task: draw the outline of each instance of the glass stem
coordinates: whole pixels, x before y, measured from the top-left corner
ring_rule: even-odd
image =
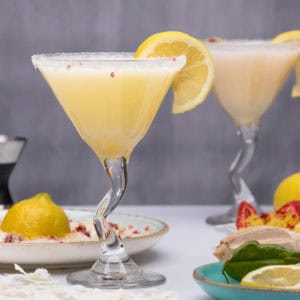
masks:
[[[123,157],[120,158],[112,159],[104,159],[104,167],[111,181],[111,187],[98,205],[94,219],[94,224],[97,234],[102,240],[99,260],[103,262],[120,263],[129,259],[124,247],[114,231],[106,220],[107,216],[110,215],[119,203],[126,189],[127,183],[127,160]]]
[[[233,190],[234,201],[235,201],[234,205],[233,210],[237,210],[240,203],[244,200],[248,202],[252,205],[259,210],[257,203],[254,196],[245,182],[241,176],[241,174],[245,169],[248,165],[252,159],[255,152],[257,139],[258,128],[254,125],[248,127],[243,127],[243,126],[238,129],[237,133],[241,138],[243,144],[241,149],[232,163],[229,170],[229,176],[230,180]]]

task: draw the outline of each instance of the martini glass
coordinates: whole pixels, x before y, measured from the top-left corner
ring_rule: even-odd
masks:
[[[234,123],[237,134],[240,138],[242,143],[242,147],[232,163],[229,170],[229,177],[233,192],[233,196],[234,202],[229,211],[222,215],[208,217],[206,222],[213,225],[235,222],[238,208],[240,203],[245,200],[255,207],[259,213],[260,209],[253,194],[241,175],[252,159],[255,151],[258,132],[261,118],[271,105],[284,84],[299,54],[299,44],[295,43],[272,43],[271,41],[247,40],[233,40],[214,43],[208,43],[215,65],[215,72],[214,93],[218,102]]]
[[[63,53],[57,54],[34,55],[32,59],[34,66],[39,69],[51,88],[81,137],[93,150],[101,162],[111,181],[111,187],[98,205],[94,219],[94,225],[97,233],[102,241],[98,259],[90,269],[71,273],[67,279],[69,283],[102,288],[127,288],[151,286],[163,283],[166,279],[163,275],[144,271],[129,257],[122,243],[108,223],[106,219],[118,205],[125,191],[127,182],[127,164],[131,153],[138,142],[143,138],[151,124],[176,74],[185,65],[185,57],[136,59],[129,53]]]

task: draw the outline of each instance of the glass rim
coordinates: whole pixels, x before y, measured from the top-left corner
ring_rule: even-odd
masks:
[[[56,52],[58,53],[48,53],[34,54],[31,58],[34,65],[35,65],[39,62],[76,62],[114,62],[118,61],[122,62],[141,61],[147,62],[152,61],[160,62],[171,61],[177,60],[177,58],[182,61],[184,55],[169,57],[147,57],[135,58],[133,52],[60,52],[62,53]]]
[[[217,42],[212,42],[206,41],[205,44],[210,50],[216,50],[223,49],[221,50],[227,49],[231,50],[248,49],[254,49],[277,50],[296,50],[296,49],[300,52],[300,42],[296,41],[286,42],[275,42],[275,43],[270,39],[227,39]]]

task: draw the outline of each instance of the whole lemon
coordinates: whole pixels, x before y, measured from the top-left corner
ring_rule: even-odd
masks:
[[[70,232],[69,221],[63,209],[53,202],[49,194],[45,193],[39,193],[31,198],[23,200],[17,203],[10,208],[2,221],[1,228],[4,232],[13,233],[23,235],[27,239],[33,239],[41,237],[62,237]]]
[[[274,195],[274,201],[273,203],[275,211],[287,203],[291,201],[299,200],[300,202],[300,173],[295,173],[282,180],[276,189]]]

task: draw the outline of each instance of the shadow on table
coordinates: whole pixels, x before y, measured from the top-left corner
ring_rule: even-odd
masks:
[[[28,272],[32,272],[38,268],[46,268],[52,274],[67,274],[73,271],[77,271],[83,269],[87,269],[92,266],[93,262],[89,263],[85,263],[83,266],[82,264],[76,265],[68,264],[70,265],[24,265],[20,264],[22,268]],[[154,262],[159,263],[159,262],[168,260],[168,254],[154,249],[150,249],[142,253],[133,256],[134,261],[139,265],[143,266]],[[13,264],[0,265],[0,274],[6,273],[10,274],[13,273],[17,273],[15,269]]]
[[[168,255],[165,253],[161,251],[158,251],[154,249],[150,249],[142,253],[137,254],[133,256],[132,256],[135,262],[139,265],[145,265],[150,264],[153,262],[159,263],[160,261],[164,261],[164,262],[168,259]]]

